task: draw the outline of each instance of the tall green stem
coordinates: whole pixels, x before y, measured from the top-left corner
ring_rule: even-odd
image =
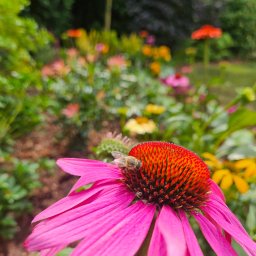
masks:
[[[209,62],[210,49],[209,46],[209,39],[205,39],[204,44],[204,57],[203,55],[204,61],[204,67],[207,68],[208,68]]]
[[[113,0],[106,0],[105,16],[105,20],[104,29],[107,31],[111,29],[111,18],[112,4]]]

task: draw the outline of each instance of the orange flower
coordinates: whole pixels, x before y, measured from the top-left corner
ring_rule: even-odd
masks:
[[[145,30],[143,30],[139,32],[139,34],[141,38],[145,38],[148,37],[149,33]]]
[[[150,69],[153,74],[155,75],[159,75],[159,74],[161,71],[161,67],[159,62],[152,62],[150,65]]]
[[[79,29],[71,29],[66,32],[68,37],[73,38],[77,38],[81,37],[82,33],[83,32]]]
[[[211,38],[220,38],[222,35],[222,30],[219,28],[215,27],[211,25],[205,25],[200,28],[192,33],[191,38],[195,40],[199,40]]]
[[[152,47],[148,45],[144,45],[142,48],[142,51],[143,55],[150,57],[151,56],[153,51]]]

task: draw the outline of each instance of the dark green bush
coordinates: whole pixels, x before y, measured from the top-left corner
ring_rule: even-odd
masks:
[[[55,1],[47,0],[33,0],[30,5],[25,12],[25,14],[30,16],[34,18],[40,25],[45,27],[50,31],[59,36],[62,33],[66,30],[70,28],[71,28],[72,14],[72,6],[74,2],[74,0],[53,0]]]

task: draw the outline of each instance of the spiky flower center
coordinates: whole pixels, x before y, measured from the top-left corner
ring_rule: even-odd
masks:
[[[194,153],[182,147],[172,143],[162,142],[146,142],[137,145],[130,150],[129,155],[132,156],[141,161],[142,164],[140,168],[129,169],[123,169],[124,181],[129,188],[131,190],[136,194],[139,199],[144,200],[149,203],[154,203],[160,206],[163,205],[169,205],[174,208],[182,208],[187,211],[198,209],[204,203],[208,196],[210,172],[205,163]]]

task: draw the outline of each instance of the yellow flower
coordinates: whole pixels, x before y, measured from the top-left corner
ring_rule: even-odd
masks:
[[[153,120],[151,120],[145,117],[138,117],[134,119],[129,119],[127,123],[125,124],[124,129],[129,131],[131,135],[141,134],[150,133],[154,132],[157,128],[156,125]]]
[[[203,153],[202,156],[206,159],[205,162],[208,166],[212,168],[221,169],[222,167],[222,163],[213,155],[207,152],[205,153]]]
[[[155,75],[159,75],[161,71],[161,67],[159,62],[152,62],[150,65],[150,69],[153,74]]]
[[[165,60],[166,61],[170,61],[171,59],[171,57],[170,48],[166,46],[160,46],[158,49],[158,53],[159,57]]]
[[[194,56],[197,52],[197,49],[194,47],[189,47],[185,49],[185,53],[186,55],[190,55]]]
[[[166,110],[164,106],[156,105],[152,104],[148,104],[145,109],[146,112],[152,114],[158,114],[158,115],[163,113]]]
[[[249,187],[247,178],[251,177],[256,175],[256,163],[254,159],[246,159],[240,160],[233,162],[222,160],[220,160],[213,155],[209,153],[204,153],[203,156],[206,160],[205,163],[212,169],[213,173],[212,178],[217,184],[220,184],[220,186],[223,190],[227,190],[234,184],[237,189],[240,193],[244,193],[248,191]]]
[[[253,158],[249,159],[244,159],[236,161],[235,166],[238,169],[244,169],[244,177],[247,178],[254,176],[256,176],[256,163],[255,159],[251,159]]]
[[[142,52],[145,56],[150,57],[151,56],[153,51],[152,47],[148,45],[144,45],[142,48]]]

